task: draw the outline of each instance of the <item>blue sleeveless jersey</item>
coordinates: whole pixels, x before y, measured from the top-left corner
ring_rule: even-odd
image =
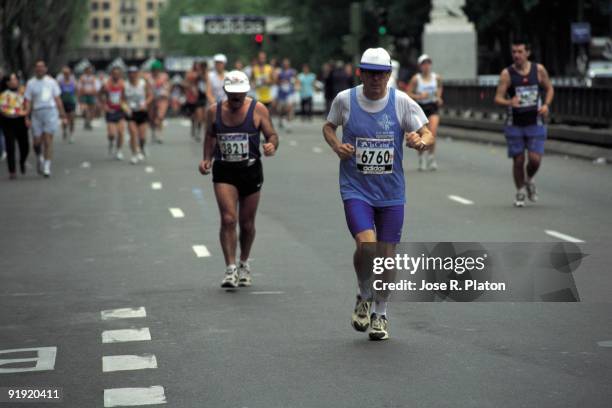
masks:
[[[220,102],[217,107],[214,128],[217,139],[214,155],[214,159],[228,163],[238,163],[255,160],[261,158],[260,145],[260,129],[256,128],[254,122],[254,112],[257,101],[253,99],[249,107],[245,120],[241,125],[231,127],[223,124],[221,112],[222,107]]]
[[[395,89],[390,88],[388,102],[383,110],[373,113],[366,112],[359,105],[357,98],[356,88],[351,88],[350,93],[350,112],[348,121],[343,127],[343,135],[342,142],[352,144],[356,150],[355,155],[346,160],[341,160],[339,176],[341,196],[343,200],[354,199],[362,200],[375,207],[381,207],[405,204],[405,183],[402,164],[403,152],[404,132],[397,117],[395,106]]]

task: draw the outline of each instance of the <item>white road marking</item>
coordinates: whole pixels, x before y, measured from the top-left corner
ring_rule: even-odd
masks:
[[[596,344],[601,347],[612,347],[612,340],[609,340],[605,341],[600,341]]]
[[[455,201],[464,205],[473,205],[474,203],[474,202],[468,199],[455,195],[448,195],[448,198],[451,200]]]
[[[315,153],[322,153],[323,150],[319,147],[313,147],[312,150]]]
[[[152,173],[154,172],[154,168],[151,166],[146,166],[145,168],[145,172],[148,173]]]
[[[198,258],[207,257],[211,256],[209,251],[205,245],[193,245],[193,250]]]
[[[157,368],[157,361],[155,355],[144,355],[140,356],[136,355],[118,355],[114,356],[102,356],[102,368],[103,372],[125,371],[132,370],[155,369]]]
[[[162,386],[154,386],[147,388],[126,388],[104,389],[104,407],[137,406],[166,404],[166,399],[164,389]]]
[[[296,146],[298,145],[297,141],[293,140],[291,140],[288,142],[290,146]]]
[[[139,307],[137,308],[123,308],[117,309],[105,310],[101,312],[101,319],[104,320],[122,319],[131,318],[146,318],[146,309],[143,307]]]
[[[252,291],[254,292],[249,292],[250,294],[255,295],[277,295],[285,293],[282,291]]]
[[[184,214],[182,210],[179,208],[169,208],[170,213],[171,213],[174,218],[184,218]]]
[[[130,342],[133,341],[150,341],[151,339],[149,328],[145,327],[145,328],[136,329],[132,329],[110,330],[102,332],[102,342],[105,343]]]
[[[154,182],[151,184],[151,188],[154,190],[161,190],[162,188],[162,183],[160,182]]]
[[[90,162],[86,161],[85,161],[81,163],[81,168],[87,169],[91,167],[91,166]]]
[[[586,242],[582,240],[563,233],[553,230],[545,230],[545,233],[556,238],[558,238],[569,242],[576,243],[581,243]]]
[[[181,123],[180,121],[181,126],[186,127],[191,127],[191,121],[189,120],[181,120]]]
[[[0,350],[0,358],[4,354],[20,353],[36,351],[36,357],[24,358],[0,359],[0,374],[16,373],[21,372],[46,371],[53,370],[55,363],[57,351],[57,347],[39,347],[35,348],[13,349]],[[21,367],[3,368],[1,366],[19,363],[24,363],[26,362],[30,362],[34,363],[33,366],[27,367]]]

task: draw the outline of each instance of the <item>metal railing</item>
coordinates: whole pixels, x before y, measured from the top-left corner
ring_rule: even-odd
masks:
[[[550,121],[553,123],[568,124],[572,125],[577,124],[595,127],[612,127],[612,88],[602,87],[555,86],[555,98],[550,108]],[[464,116],[474,115],[495,118],[503,118],[506,112],[506,108],[495,105],[494,100],[496,90],[495,86],[444,84],[444,107],[449,110],[453,110]]]

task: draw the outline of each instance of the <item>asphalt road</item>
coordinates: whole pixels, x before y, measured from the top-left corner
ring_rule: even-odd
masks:
[[[351,260],[353,245],[346,227],[337,185],[337,158],[323,143],[319,124],[295,124],[293,133],[282,132],[278,156],[264,160],[265,183],[257,221],[257,236],[252,255],[254,286],[230,293],[218,287],[225,267],[217,237],[219,220],[210,177],[197,174],[200,146],[189,139],[184,120],[172,120],[166,130],[166,144],[152,146],[148,162],[134,166],[107,158],[102,122],[92,133],[79,130],[73,146],[57,140],[52,179],[44,180],[33,173],[10,182],[3,162],[0,171],[0,386],[63,387],[63,403],[0,406],[100,407],[165,401],[167,406],[184,408],[205,407],[609,407],[612,400],[612,306],[609,302],[612,285],[609,269],[577,278],[577,287],[593,301],[578,303],[397,303],[390,305],[391,341],[374,344],[348,326],[356,289]],[[439,172],[418,173],[415,152],[406,153],[407,199],[403,241],[559,242],[550,232],[609,247],[611,232],[612,168],[558,156],[546,156],[537,180],[541,202],[519,210],[512,206],[514,192],[508,160],[502,147],[441,139],[438,148]],[[4,350],[55,346],[57,355],[48,371],[6,372],[32,363],[7,364],[6,359],[34,356],[31,352],[7,354]],[[103,356],[138,355],[145,369],[103,372]],[[148,329],[151,340],[102,343],[115,329]],[[103,320],[101,311],[143,307],[147,316]],[[141,392],[130,390],[126,401],[117,389],[155,387]],[[197,257],[193,247],[204,245],[210,256]],[[175,219],[169,208],[180,209],[185,217]],[[452,195],[473,202],[465,205],[448,197]]]

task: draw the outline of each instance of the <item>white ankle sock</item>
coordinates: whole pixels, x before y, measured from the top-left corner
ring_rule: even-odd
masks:
[[[387,312],[387,303],[389,303],[385,301],[381,301],[379,302],[375,302],[374,305],[373,312],[380,316],[386,316]]]

